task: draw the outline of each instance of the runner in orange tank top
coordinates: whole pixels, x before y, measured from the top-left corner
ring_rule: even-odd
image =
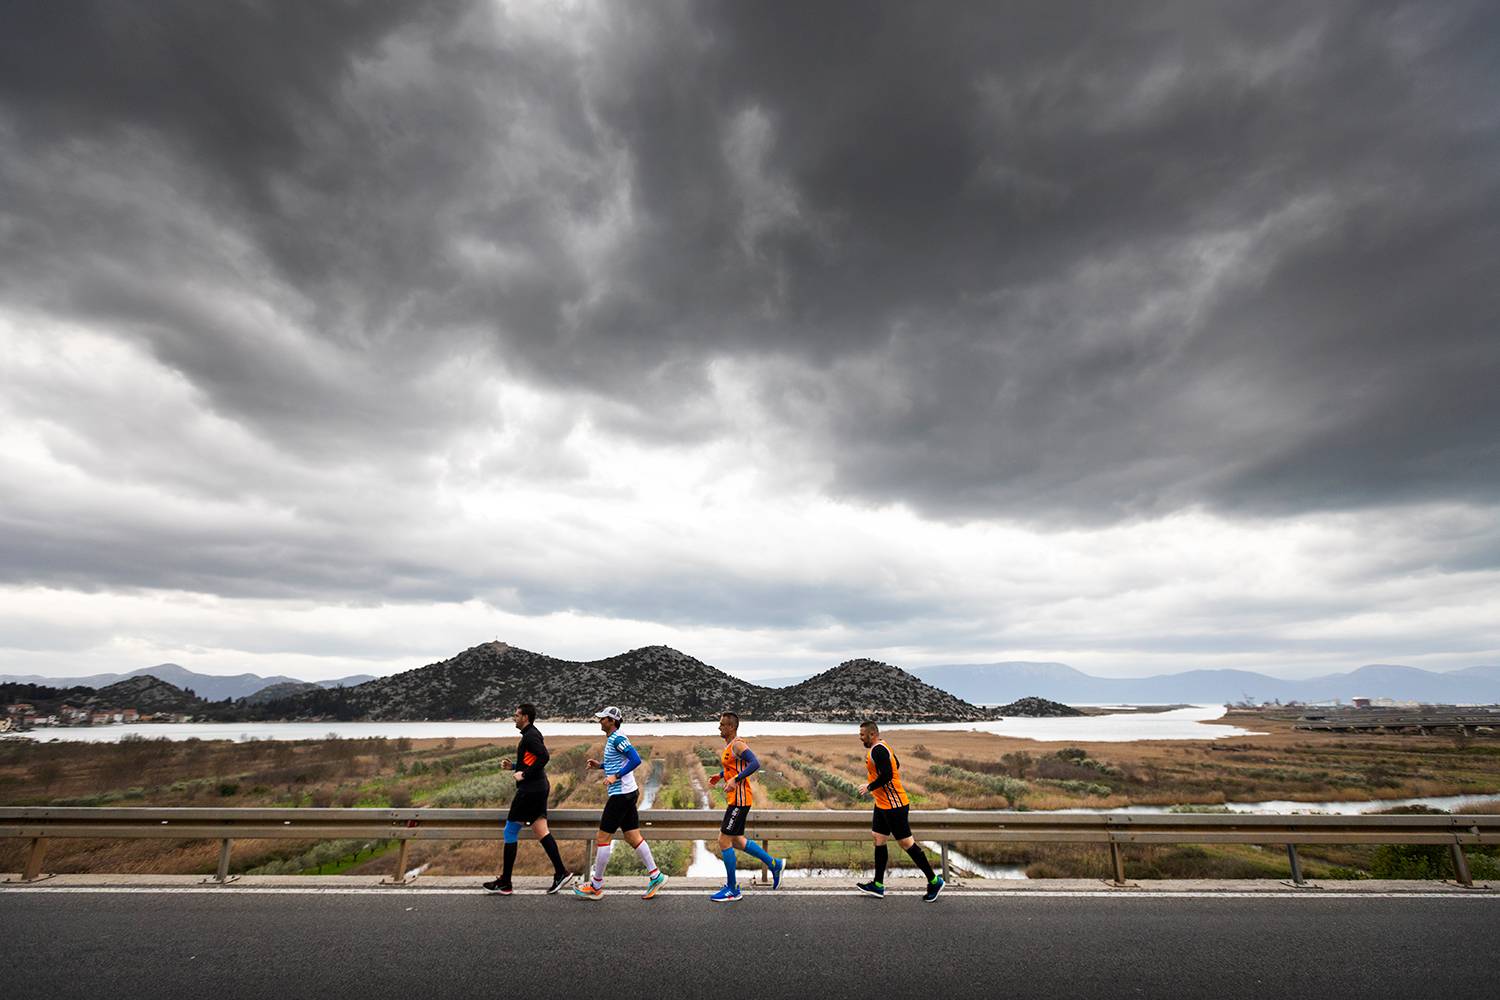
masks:
[[[874,840],[875,876],[873,880],[856,886],[860,891],[881,898],[885,894],[884,878],[889,858],[886,840],[894,837],[928,879],[924,902],[934,901],[944,886],[944,880],[935,874],[923,849],[916,843],[909,824],[909,797],[901,780],[899,758],[880,737],[878,724],[866,720],[860,726],[860,741],[867,750],[866,764],[869,783],[860,789],[860,795],[870,795],[874,802],[872,821],[872,835]]]
[[[719,837],[719,844],[726,871],[726,884],[710,897],[717,902],[738,901],[742,895],[737,883],[736,868],[737,862],[736,847],[747,852],[767,866],[771,873],[774,888],[778,888],[786,859],[774,859],[759,845],[749,841],[744,833],[753,797],[753,790],[748,778],[761,765],[744,739],[738,736],[739,718],[735,712],[724,712],[719,718],[719,732],[726,743],[720,755],[722,771],[709,779],[712,786],[724,781],[727,806]]]

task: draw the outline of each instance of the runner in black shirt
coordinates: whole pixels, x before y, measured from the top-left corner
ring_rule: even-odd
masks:
[[[550,758],[541,734],[534,725],[536,707],[529,703],[522,703],[516,710],[513,720],[521,734],[514,771],[518,788],[509,809],[504,835],[503,871],[499,877],[483,885],[487,891],[503,894],[512,894],[512,873],[522,826],[530,825],[554,866],[554,879],[547,893],[554,894],[571,882],[574,876],[565,869],[555,840],[549,831],[546,817],[550,786],[544,769]],[[512,770],[512,761],[504,759],[501,766]]]

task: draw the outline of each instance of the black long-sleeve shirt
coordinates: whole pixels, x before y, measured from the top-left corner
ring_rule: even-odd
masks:
[[[524,777],[519,779],[523,783],[528,785],[546,780],[545,767],[550,758],[542,736],[533,724],[529,724],[522,730],[517,752],[517,757],[514,765],[515,769],[524,773]]]
[[[867,789],[872,792],[888,784],[893,780],[894,774],[890,755],[885,746],[877,743],[870,751],[871,759],[877,770],[877,778],[867,785]]]

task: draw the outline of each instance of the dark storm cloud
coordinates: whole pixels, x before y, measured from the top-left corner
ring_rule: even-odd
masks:
[[[477,411],[426,384],[442,360],[466,356],[572,392],[616,429],[664,444],[713,436],[716,420],[689,405],[710,392],[705,365],[722,358],[745,365],[764,411],[855,501],[904,502],[938,516],[1094,522],[1200,505],[1260,515],[1428,499],[1493,499],[1500,473],[1495,274],[1500,267],[1495,48],[1500,18],[1490,4],[1109,4],[612,4],[545,31],[518,13],[476,4],[8,4],[0,44],[4,294],[8,302],[112,327],[187,376],[213,407],[296,452],[425,450]],[[267,347],[267,326],[296,331]]]

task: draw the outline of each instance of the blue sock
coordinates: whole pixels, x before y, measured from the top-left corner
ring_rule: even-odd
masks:
[[[725,848],[722,852],[722,858],[726,868],[727,878],[727,885],[733,887],[737,885],[736,876],[736,854],[734,848]]]
[[[753,841],[747,841],[745,849],[753,857],[760,861],[769,868],[774,868],[774,859],[760,845]]]
[[[508,844],[513,844],[518,843],[519,837],[519,833],[523,824],[517,821],[508,821],[505,826],[504,831],[504,842]]]

